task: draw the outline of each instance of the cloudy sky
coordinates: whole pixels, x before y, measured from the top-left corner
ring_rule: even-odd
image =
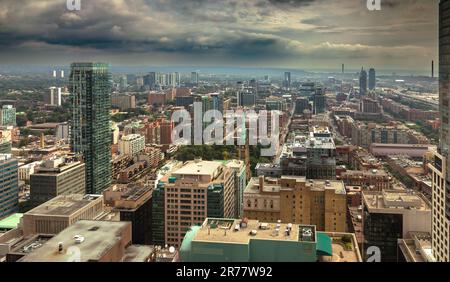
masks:
[[[339,68],[342,62],[349,68],[359,68],[363,65],[383,69],[425,71],[429,70],[431,60],[437,60],[437,38],[438,0],[382,0],[382,11],[368,11],[365,0],[135,0],[81,0],[81,10],[72,12],[66,9],[66,0],[0,0],[0,64],[64,64],[78,60],[99,60],[118,65],[135,66],[203,66],[284,67],[304,69]]]

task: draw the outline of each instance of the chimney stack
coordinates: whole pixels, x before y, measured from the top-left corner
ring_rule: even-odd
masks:
[[[265,180],[264,176],[260,176],[259,179],[259,188],[260,192],[263,192],[264,184],[264,180]]]

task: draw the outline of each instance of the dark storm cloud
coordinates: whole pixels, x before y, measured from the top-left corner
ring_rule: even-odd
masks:
[[[13,60],[15,55],[19,59],[25,54],[33,54],[36,60],[45,59],[38,52],[62,52],[67,60],[71,53],[120,56],[123,62],[128,57],[141,56],[160,63],[176,64],[180,61],[197,63],[201,61],[207,63],[262,64],[297,65],[301,64],[316,65],[329,63],[333,64],[340,60],[352,60],[357,64],[363,61],[381,62],[388,57],[394,63],[401,63],[409,55],[424,61],[436,55],[432,47],[437,37],[430,31],[436,28],[436,0],[425,1],[415,0],[382,0],[383,11],[374,13],[367,11],[364,0],[345,0],[341,1],[325,0],[227,0],[100,0],[92,1],[82,0],[82,11],[70,12],[65,9],[65,0],[21,0],[1,0],[0,5],[0,59]]]

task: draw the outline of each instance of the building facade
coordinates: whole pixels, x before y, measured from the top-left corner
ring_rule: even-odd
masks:
[[[18,162],[9,154],[0,154],[0,214],[0,218],[6,217],[14,213],[18,212],[19,206],[19,197],[18,174]]]
[[[72,151],[83,154],[85,163],[86,173],[86,193],[96,194],[100,193],[111,184],[111,151],[110,146],[111,140],[110,136],[109,111],[111,107],[111,100],[110,96],[111,88],[111,76],[109,72],[109,65],[101,63],[72,63],[71,68],[70,82],[72,110],[71,129],[71,147]]]
[[[252,178],[247,187],[244,193],[244,216],[253,219],[270,222],[275,222],[279,220],[284,223],[309,224],[316,225],[318,230],[330,232],[346,232],[346,202],[347,200],[345,187],[342,181],[316,180],[308,180],[304,177],[288,176],[283,176],[277,179],[261,176],[258,178]]]
[[[59,195],[84,194],[86,190],[85,175],[85,164],[78,161],[67,160],[63,158],[45,161],[41,164],[35,167],[34,172],[30,177],[30,193],[32,205],[37,206],[46,202]]]

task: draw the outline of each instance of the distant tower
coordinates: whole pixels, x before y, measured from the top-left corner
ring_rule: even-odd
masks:
[[[285,72],[284,75],[284,87],[286,90],[290,90],[291,86],[291,72]]]
[[[366,95],[367,91],[367,73],[364,69],[363,66],[360,73],[360,94],[361,96]]]
[[[346,65],[342,64],[342,74],[344,74],[345,70],[345,66]]]
[[[369,90],[374,90],[376,87],[376,72],[374,68],[371,68],[369,71]]]
[[[434,78],[434,60],[432,60],[431,67],[431,77]]]
[[[245,123],[245,133],[244,139],[245,137],[246,142],[244,146],[240,146],[238,150],[239,158],[241,160],[243,160],[246,168],[246,177],[247,183],[249,182],[252,176],[251,174],[250,161],[249,139],[249,128],[247,123]]]

